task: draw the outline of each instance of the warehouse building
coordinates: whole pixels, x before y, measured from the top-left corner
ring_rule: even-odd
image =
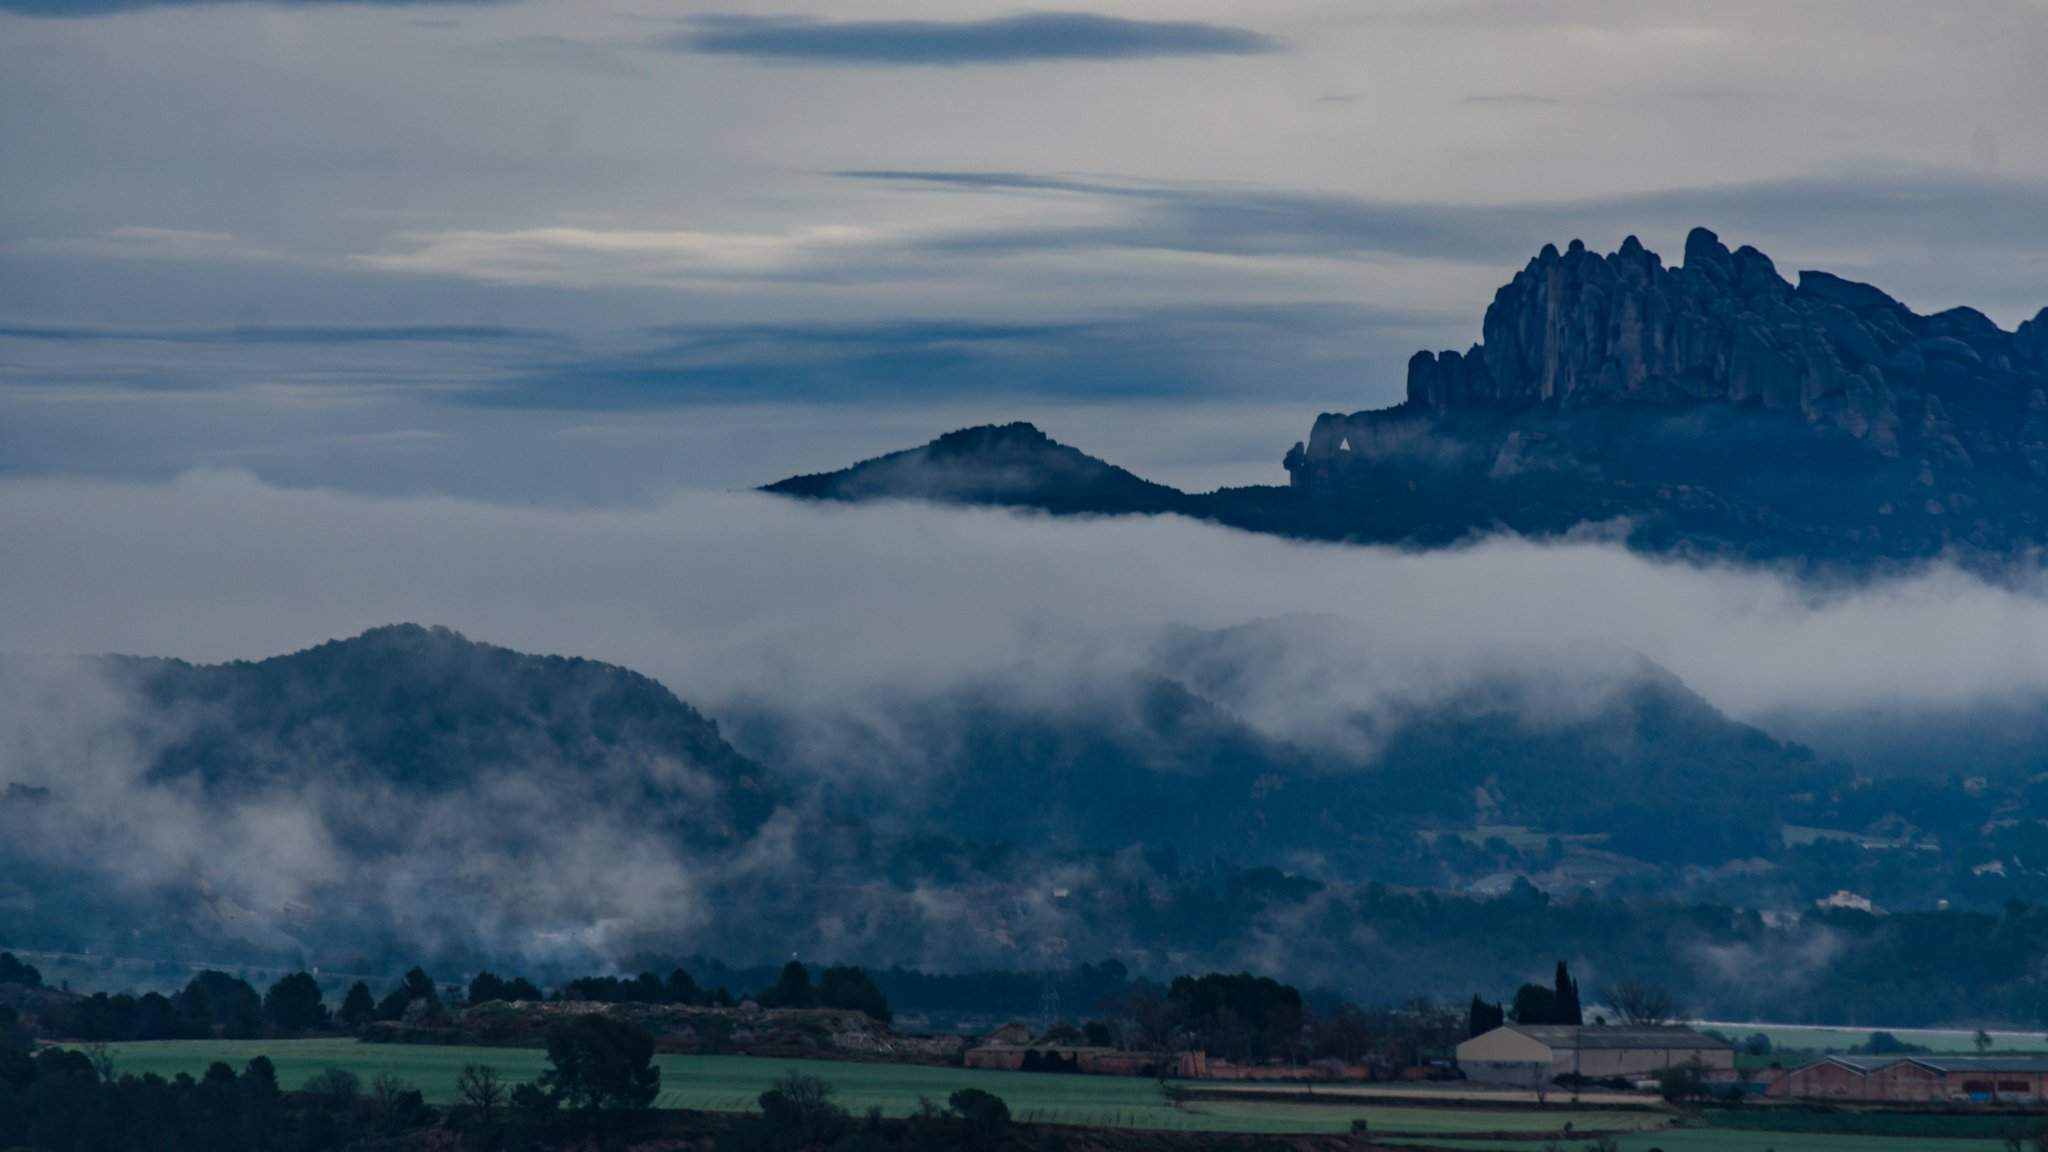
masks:
[[[1794,1099],[1920,1102],[2030,1103],[2048,1099],[2048,1057],[1978,1057],[1921,1055],[1902,1057],[1868,1057],[1832,1055],[1784,1073],[1765,1087],[1766,1096]]]
[[[1731,1079],[1734,1074],[1734,1048],[1727,1043],[1684,1026],[1584,1026],[1507,1024],[1461,1043],[1456,1051],[1459,1065],[1469,1079],[1488,1083],[1533,1087],[1561,1076],[1577,1075],[1589,1079],[1621,1078],[1631,1080],[1653,1077],[1668,1068],[1697,1063],[1708,1079]]]

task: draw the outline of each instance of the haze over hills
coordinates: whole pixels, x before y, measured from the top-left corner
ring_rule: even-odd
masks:
[[[0,667],[8,707],[0,718],[0,812],[9,889],[0,935],[81,950],[117,947],[137,929],[173,948],[239,943],[266,952],[319,948],[333,955],[373,954],[392,943],[458,954],[502,948],[589,950],[610,926],[647,919],[658,908],[681,924],[700,918],[697,861],[740,851],[787,798],[774,778],[723,741],[716,726],[651,679],[592,661],[523,655],[434,628],[390,626],[273,659],[207,666],[132,657],[6,660]]]
[[[1289,485],[1188,494],[1147,483],[1019,425],[963,430],[922,448],[768,486],[770,493],[830,499],[912,498],[1035,507],[1058,513],[1176,512],[1248,529],[1314,538],[1430,545],[1495,531],[1554,537],[1588,524],[1623,524],[1631,545],[1648,551],[1854,564],[1909,561],[1945,554],[1988,562],[2048,544],[2048,308],[2010,333],[1968,307],[1922,317],[1874,287],[1809,270],[1792,285],[1753,247],[1730,252],[1711,231],[1693,230],[1681,265],[1668,267],[1631,237],[1612,255],[1548,246],[1497,293],[1485,316],[1483,341],[1466,352],[1419,353],[1408,363],[1407,400],[1389,409],[1318,416],[1309,437],[1285,453]]]
[[[763,960],[796,948],[807,954],[932,967],[1031,967],[1047,934],[1145,971],[1188,964],[1251,965],[1339,985],[1360,979],[1356,954],[1295,939],[1302,916],[1377,924],[1370,979],[1392,989],[1495,979],[1518,963],[1516,949],[1476,942],[1510,919],[1533,939],[1613,949],[1640,927],[1612,898],[1692,899],[1798,911],[1845,884],[1917,908],[1939,898],[1990,909],[2039,882],[2028,864],[2039,790],[1936,780],[1876,782],[1724,716],[1668,674],[1628,654],[1537,671],[1506,660],[1490,680],[1432,691],[1424,669],[1406,699],[1372,709],[1319,659],[1365,650],[1339,621],[1291,619],[1170,635],[1140,675],[1077,684],[1063,701],[962,684],[904,698],[885,718],[898,759],[890,772],[848,742],[812,739],[815,715],[772,698],[741,709],[726,733],[650,679],[594,661],[520,655],[439,629],[393,626],[274,659],[212,666],[120,657],[8,662],[0,831],[0,937],[17,946],[117,954],[145,939],[155,954],[365,965],[442,962],[587,965],[655,951]],[[1741,1006],[1697,951],[1726,933],[1672,923],[1662,945],[1628,944],[1632,963]],[[1272,728],[1273,693],[1301,693],[1299,662],[1330,685],[1318,724]],[[1745,921],[1736,936],[1759,955],[1812,944]],[[1844,855],[1838,836],[1937,849]],[[1455,963],[1426,924],[1456,915]],[[1986,856],[2009,862],[1995,873],[1972,870]]]

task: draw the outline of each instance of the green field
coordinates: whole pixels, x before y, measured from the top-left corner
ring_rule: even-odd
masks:
[[[1705,1022],[1696,1026],[1713,1029],[1738,1040],[1759,1032],[1769,1036],[1775,1048],[1821,1051],[1830,1050],[1843,1051],[1866,1042],[1873,1031],[1887,1031],[1906,1043],[1921,1046],[1938,1053],[1975,1054],[1975,1031],[1970,1029],[1930,1029],[1850,1027],[1818,1027],[1711,1022]],[[1993,1029],[1988,1031],[1993,1043],[1988,1052],[1992,1055],[2010,1055],[2048,1051],[2048,1037],[2039,1032],[2018,1032]]]
[[[1960,1152],[2002,1152],[1997,1138],[1964,1139],[1906,1133],[1881,1136],[1716,1128],[1662,1129],[1668,1117],[1662,1112],[1631,1112],[1332,1104],[1274,1100],[1196,1100],[1176,1109],[1162,1098],[1154,1082],[1136,1078],[1066,1076],[897,1065],[662,1054],[661,1107],[724,1111],[750,1110],[756,1096],[786,1069],[798,1069],[830,1081],[841,1104],[856,1113],[875,1106],[897,1116],[915,1110],[921,1097],[941,1102],[957,1088],[978,1087],[1002,1097],[1021,1120],[1092,1126],[1275,1134],[1343,1131],[1361,1117],[1384,1142],[1499,1152],[1534,1152],[1545,1144],[1540,1134],[1556,1132],[1569,1122],[1576,1132],[1621,1131],[1623,1152]],[[456,1075],[465,1063],[488,1063],[512,1081],[533,1079],[545,1065],[539,1050],[366,1044],[344,1039],[144,1042],[109,1046],[117,1073],[198,1074],[213,1060],[239,1067],[258,1053],[272,1058],[283,1085],[294,1088],[325,1068],[345,1068],[365,1079],[385,1071],[415,1085],[434,1103],[452,1100]],[[1528,1133],[1523,1139],[1482,1139],[1479,1134]],[[1584,1141],[1568,1141],[1574,1152]]]
[[[1176,1108],[1163,1100],[1154,1081],[1136,1078],[1067,1076],[898,1065],[765,1059],[747,1057],[662,1055],[661,1107],[725,1111],[748,1111],[774,1078],[790,1067],[820,1076],[834,1086],[839,1103],[856,1113],[875,1106],[898,1116],[915,1110],[921,1097],[940,1102],[960,1087],[978,1087],[1004,1098],[1019,1119],[1062,1124],[1227,1132],[1300,1133],[1344,1131],[1354,1118],[1365,1118],[1375,1131],[1438,1134],[1556,1131],[1569,1121],[1578,1130],[1622,1130],[1662,1124],[1663,1114],[1350,1105],[1254,1100],[1201,1100]],[[327,1067],[345,1068],[365,1079],[384,1071],[418,1086],[432,1103],[452,1100],[456,1075],[466,1062],[489,1063],[512,1081],[532,1079],[541,1072],[545,1059],[539,1050],[362,1044],[349,1040],[171,1041],[113,1045],[109,1048],[117,1073],[198,1074],[213,1060],[239,1067],[255,1054],[272,1058],[283,1086],[295,1087]]]

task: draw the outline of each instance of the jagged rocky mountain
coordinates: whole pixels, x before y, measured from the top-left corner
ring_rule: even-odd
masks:
[[[1546,246],[1487,308],[1481,342],[1465,352],[1418,353],[1409,363],[1406,401],[1384,410],[1324,414],[1284,458],[1290,485],[1187,494],[1144,482],[1017,425],[955,433],[923,449],[769,487],[777,493],[845,499],[918,498],[1031,506],[1058,512],[1178,512],[1255,530],[1318,538],[1434,545],[1497,529],[1547,537],[1596,521],[1626,525],[1631,545],[1648,550],[1854,563],[1912,560],[1946,553],[1984,561],[2048,544],[2048,309],[2010,333],[1968,307],[1922,317],[1876,288],[1813,270],[1787,282],[1764,254],[1746,246],[1731,252],[1709,230],[1693,230],[1681,265],[1670,267],[1631,237],[1612,255]]]

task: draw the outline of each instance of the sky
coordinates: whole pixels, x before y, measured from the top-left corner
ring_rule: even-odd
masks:
[[[1393,403],[1409,353],[1471,344],[1490,294],[1546,242],[1612,249],[1630,232],[1672,260],[1694,224],[1766,250],[1786,272],[1815,266],[1874,282],[1923,312],[1968,302],[2010,328],[2048,302],[2048,5],[2036,0],[1756,4],[1145,0],[1048,9],[971,2],[449,3],[0,0],[0,478],[79,477],[162,484],[195,469],[239,469],[272,484],[516,504],[641,507],[679,489],[744,487],[917,443],[969,422],[1022,419],[1152,478],[1189,487],[1284,480],[1278,459],[1319,413]]]
[[[1922,312],[1970,303],[2010,329],[2048,303],[2048,1],[1131,0],[1056,9],[962,0],[708,2],[0,0],[0,651],[261,658],[399,620],[452,626],[494,644],[608,660],[651,674],[715,717],[770,703],[817,725],[818,747],[867,749],[849,771],[901,772],[918,754],[887,739],[907,703],[982,684],[1056,707],[1101,707],[1187,629],[1220,630],[1251,669],[1230,707],[1271,734],[1310,743],[1503,676],[1543,708],[1578,705],[1656,665],[1742,721],[1861,726],[1868,715],[1963,720],[2048,699],[2048,592],[2032,559],[1995,581],[1937,564],[1844,586],[1768,570],[1650,559],[1594,534],[1547,543],[1495,538],[1427,552],[1295,543],[1167,517],[1072,521],[997,509],[809,506],[731,490],[843,465],[977,422],[1022,420],[1150,478],[1189,488],[1285,481],[1279,460],[1319,414],[1394,403],[1412,352],[1471,345],[1491,294],[1547,242],[1613,250],[1631,233],[1674,263],[1692,226],[1765,250],[1787,274],[1812,267],[1875,283]],[[329,869],[303,796],[219,823],[164,804],[92,806],[191,834],[138,844],[285,886],[250,895],[275,902]],[[83,749],[128,703],[0,701],[0,743]],[[13,757],[0,779],[57,771],[63,759]],[[596,821],[573,847],[599,863],[610,831]],[[650,889],[667,911],[690,894],[685,877]]]

